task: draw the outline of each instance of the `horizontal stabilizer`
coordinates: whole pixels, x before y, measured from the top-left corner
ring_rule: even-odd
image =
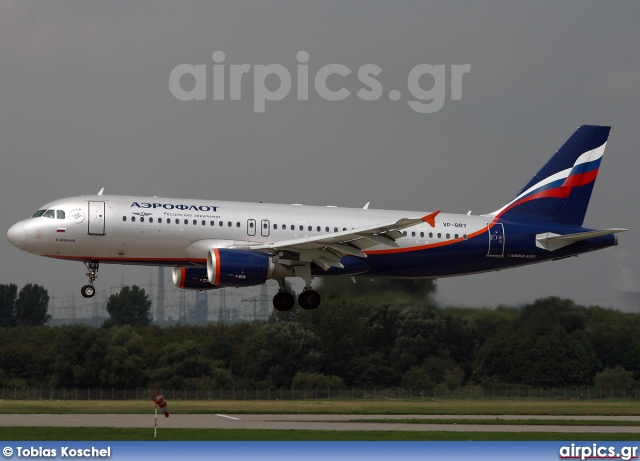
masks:
[[[580,233],[561,235],[549,232],[536,235],[536,246],[549,251],[554,251],[577,242],[593,238],[617,233],[627,231],[627,229],[614,228],[616,229],[609,229],[593,231],[589,231]]]

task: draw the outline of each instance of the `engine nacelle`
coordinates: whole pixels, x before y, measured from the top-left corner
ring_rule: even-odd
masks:
[[[263,284],[270,276],[273,272],[274,264],[270,259],[269,255],[263,253],[237,249],[214,248],[207,253],[207,278],[209,283],[217,286],[226,287],[243,287]]]
[[[203,290],[209,290],[219,288],[209,283],[206,268],[190,267],[191,268],[179,267],[174,267],[172,271],[172,277],[174,285],[178,288],[184,289]]]

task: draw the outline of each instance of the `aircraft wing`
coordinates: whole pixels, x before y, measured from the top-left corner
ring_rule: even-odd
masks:
[[[396,240],[404,235],[400,230],[425,222],[429,223],[433,228],[435,224],[435,216],[440,212],[438,211],[419,218],[405,218],[392,222],[384,223],[338,232],[322,234],[318,236],[279,241],[258,245],[251,245],[250,250],[273,250],[281,252],[295,252],[300,262],[314,262],[326,270],[330,267],[342,267],[339,261],[344,256],[352,255],[363,258],[368,256],[362,251],[377,245],[384,245],[397,248]]]
[[[615,229],[610,229],[591,231],[586,232],[562,235],[548,232],[536,235],[536,245],[541,248],[552,251],[565,247],[573,243],[593,238],[616,233],[627,231],[628,229],[613,228]]]

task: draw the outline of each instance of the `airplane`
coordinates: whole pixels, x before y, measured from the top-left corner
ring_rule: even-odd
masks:
[[[301,277],[306,285],[298,297],[299,306],[306,309],[318,308],[321,297],[311,286],[313,277],[334,275],[406,278],[438,278],[499,270],[570,257],[617,245],[617,234],[628,229],[615,228],[600,230],[582,227],[610,130],[608,126],[582,125],[508,203],[492,213],[480,215],[370,209],[368,203],[362,208],[349,208],[134,196],[104,195],[102,190],[96,195],[79,196],[57,200],[44,205],[32,216],[13,225],[7,232],[8,241],[21,250],[46,257],[84,262],[89,282],[80,291],[85,298],[92,297],[100,263],[173,267],[172,277],[176,288],[199,290],[260,285],[271,279],[278,281],[279,290],[273,299],[274,309],[288,311],[295,305],[294,296],[285,290],[285,278]]]

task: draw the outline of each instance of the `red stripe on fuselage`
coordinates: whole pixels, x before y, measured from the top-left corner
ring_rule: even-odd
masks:
[[[465,241],[463,237],[459,237],[461,238],[435,243],[422,245],[410,247],[402,248],[398,248],[383,250],[364,251],[365,254],[370,255],[390,254],[399,253],[404,253],[417,251],[445,246]],[[467,240],[468,240],[484,233],[488,231],[486,228],[475,232],[467,236]]]
[[[186,258],[122,258],[90,256],[70,256],[47,254],[41,254],[41,256],[65,260],[88,261],[94,261],[114,263],[121,263],[125,264],[132,261],[137,261],[153,263],[164,263],[164,265],[177,265],[186,262]],[[206,262],[206,260],[197,260],[193,259],[189,262]]]

